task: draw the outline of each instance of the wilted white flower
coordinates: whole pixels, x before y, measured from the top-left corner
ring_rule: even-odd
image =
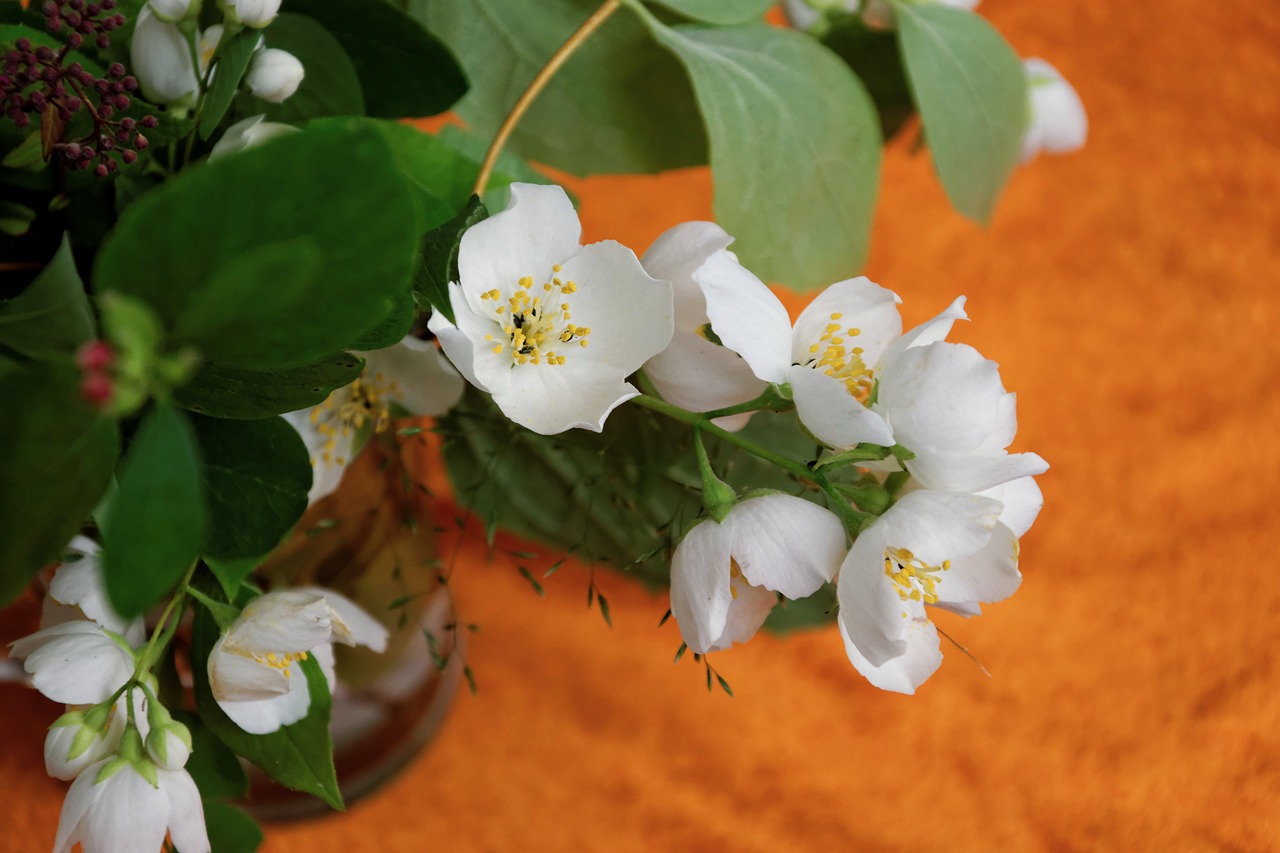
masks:
[[[580,246],[580,223],[569,199],[561,187],[513,183],[507,209],[468,229],[462,238],[458,258],[460,282],[449,289],[456,326],[437,311],[429,323],[451,361],[470,382],[490,394],[507,418],[536,432],[549,435],[577,427],[598,431],[613,408],[639,393],[625,378],[668,345],[674,332],[671,285],[650,277],[630,250],[613,241]]]
[[[845,552],[845,533],[841,522],[831,512],[804,499],[784,494],[771,494],[740,501],[721,523],[705,519],[690,529],[673,553],[671,573],[671,609],[686,644],[693,652],[703,654],[749,640],[761,626],[776,603],[778,593],[790,599],[806,598],[832,579]]]
[[[1057,154],[1067,153],[1082,148],[1086,142],[1088,130],[1088,119],[1081,99],[1069,82],[1049,63],[1040,58],[1027,58],[1023,62],[1028,82],[1030,101],[1030,121],[1023,138],[1022,151],[1023,162],[1029,161],[1042,151]]]
[[[263,100],[273,103],[281,103],[290,97],[295,93],[305,77],[305,72],[302,64],[296,56],[281,49],[265,48],[254,53],[244,79],[253,95]]]

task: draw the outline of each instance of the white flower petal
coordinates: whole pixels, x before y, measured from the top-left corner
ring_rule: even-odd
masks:
[[[730,590],[730,552],[732,532],[720,524],[708,519],[689,530],[673,554],[671,570],[671,608],[685,643],[693,653],[704,654],[712,650],[724,633],[732,598]]]
[[[998,366],[967,345],[937,342],[906,350],[887,364],[879,376],[878,400],[874,407],[889,423],[897,441],[918,455],[925,451],[967,454],[985,447],[990,436],[1002,427],[1002,400],[1007,393],[1000,380]]]
[[[228,650],[226,643],[227,638],[223,636],[215,644],[210,654],[207,665],[207,673],[212,693],[218,701],[264,700],[274,698],[289,692],[289,682],[281,670],[261,663],[254,659]]]
[[[926,619],[911,619],[904,636],[906,650],[899,656],[886,660],[877,666],[862,655],[845,630],[845,621],[840,622],[841,634],[845,642],[846,653],[854,667],[873,685],[880,689],[910,695],[936,671],[942,662],[939,639],[936,628]]]
[[[134,664],[133,655],[94,622],[65,622],[11,643],[14,658],[25,658],[24,668],[32,677],[33,686],[48,698],[64,704],[96,704],[107,699],[133,676]]]
[[[776,593],[762,587],[741,584],[735,585],[737,594],[731,597],[723,631],[710,647],[708,651],[717,651],[730,648],[733,644],[748,642],[758,631],[778,601]]]
[[[1077,92],[1053,66],[1040,58],[1027,58],[1023,64],[1028,78],[1031,107],[1031,119],[1023,140],[1023,163],[1029,160],[1042,150],[1057,154],[1066,153],[1082,148],[1086,142],[1088,133],[1088,118],[1083,104]]]
[[[840,569],[837,590],[839,605],[838,620],[847,639],[876,667],[904,654],[907,649],[904,634],[917,609],[923,614],[923,607],[916,602],[904,601],[884,573],[885,539],[886,528],[882,523],[876,523],[862,533],[855,541]]]
[[[564,365],[528,364],[516,366],[511,372],[520,374],[518,382],[505,392],[493,392],[494,401],[509,419],[539,434],[553,435],[575,427],[600,432],[608,416],[615,407],[641,393],[631,385],[622,381],[622,375],[615,369],[583,359],[576,359]]]
[[[579,251],[581,230],[579,219],[566,193],[558,186],[515,183],[510,185],[511,201],[506,209],[471,227],[464,234],[460,242],[458,264],[464,295],[476,313],[484,315],[480,294],[496,288],[508,296],[522,277],[529,276],[543,280],[550,276],[554,265],[561,264]]]
[[[144,5],[138,15],[130,45],[130,68],[137,77],[144,95],[153,102],[171,105],[189,104],[197,91],[198,83],[191,58],[191,47],[188,39],[175,24],[165,22],[153,14],[148,5]]]
[[[296,590],[322,596],[333,612],[332,616],[333,640],[351,646],[364,646],[380,653],[385,651],[389,637],[389,630],[359,605],[347,597],[331,589],[319,587],[301,587]]]
[[[712,256],[694,275],[707,301],[707,312],[714,331],[724,345],[740,354],[759,378],[769,383],[780,384],[786,381],[786,372],[791,363],[791,324],[787,310],[765,284],[743,267],[726,251]]]
[[[906,548],[926,564],[939,566],[945,561],[956,561],[975,553],[988,544],[1002,507],[998,501],[976,495],[920,490],[902,496],[874,525],[884,528],[883,539],[890,548]]]
[[[1004,505],[998,521],[1011,529],[1016,537],[1020,538],[1028,532],[1036,519],[1044,503],[1043,495],[1034,478],[1030,476],[1016,479],[980,493],[984,496],[1001,501]]]
[[[208,837],[200,794],[188,771],[157,769],[159,786],[169,801],[168,829],[174,846],[183,853],[210,853],[211,847]]]
[[[163,843],[169,815],[169,802],[164,793],[150,784],[130,766],[125,766],[99,785],[103,790],[89,805],[81,821],[81,838],[85,853],[121,853],[129,851],[157,851]],[[75,784],[87,779],[92,782],[97,776],[86,771]]]
[[[936,316],[913,328],[891,344],[880,358],[880,365],[876,370],[881,370],[905,350],[941,341],[947,337],[955,321],[969,319],[964,309],[966,298],[960,295],[949,306]]]
[[[309,593],[289,590],[268,593],[253,600],[246,606],[226,634],[225,641],[229,647],[239,650],[285,653],[306,651],[323,642],[327,642],[331,635],[331,612],[323,597]]]
[[[745,500],[735,505],[722,525],[732,531],[731,551],[748,583],[780,593],[793,600],[808,597],[834,577],[845,554],[845,532],[838,518],[828,510],[801,498],[783,494],[772,494]]]
[[[902,324],[897,306],[901,301],[897,294],[874,283],[864,276],[832,284],[825,289],[808,305],[796,320],[791,351],[791,362],[802,365],[813,357],[809,348],[818,343],[829,326],[838,323],[847,348],[863,348],[862,361],[873,368],[889,344],[901,334]],[[859,334],[851,335],[845,330],[855,328]]]
[[[246,732],[252,734],[267,734],[305,718],[309,709],[310,697],[306,677],[298,663],[294,660],[289,667],[290,676],[287,680],[288,692],[266,699],[236,701],[232,700],[218,700],[219,706],[236,725]]]
[[[605,241],[586,246],[574,257],[564,261],[559,278],[577,283],[577,291],[565,299],[571,306],[573,324],[591,328],[586,349],[567,344],[561,351],[572,362],[587,360],[613,368],[625,377],[638,369],[650,358],[664,350],[671,340],[674,328],[674,312],[671,283],[651,278],[630,249],[614,241]]]
[[[997,524],[986,546],[974,554],[953,561],[950,569],[940,574],[936,588],[940,604],[960,604],[992,603],[1004,600],[1013,594],[1020,585],[1022,577],[1017,568],[1017,538],[1009,528],[1002,524]]]
[[[736,353],[726,347],[715,344],[692,332],[677,331],[668,347],[645,364],[645,372],[665,400],[690,411],[703,412],[726,407],[754,399],[764,392],[767,384],[754,375],[747,363]],[[746,424],[746,417],[738,418],[738,428]]]
[[[354,455],[355,431],[345,434],[341,431],[332,436],[335,446],[331,449],[326,449],[331,436],[320,434],[317,422],[312,421],[313,408],[286,413],[282,416],[299,434],[308,450],[312,465],[312,482],[308,495],[308,502],[313,503],[337,490],[344,474]],[[349,397],[347,389],[339,389],[332,393]]]
[[[849,393],[844,384],[832,377],[811,368],[796,365],[789,370],[788,375],[798,416],[806,428],[820,441],[832,448],[847,449],[864,442],[886,446],[895,444],[893,433],[881,415],[865,406]]]
[[[692,332],[708,321],[705,300],[700,287],[693,277],[695,272],[715,253],[728,247],[734,239],[714,222],[695,221],[682,223],[671,228],[658,237],[641,258],[642,266],[652,278],[670,282],[673,288],[676,331]]]
[[[1048,463],[1036,453],[1021,453],[986,457],[926,452],[908,461],[904,465],[920,483],[930,489],[962,492],[966,491],[979,492],[1018,479],[1042,474],[1048,470]]]
[[[326,643],[316,647],[311,653],[324,675],[331,695],[337,690],[336,667],[336,660],[332,644]]]
[[[445,354],[453,365],[465,379],[480,390],[488,392],[489,388],[475,375],[475,347],[468,336],[439,312],[433,311],[428,321],[428,328],[440,342]],[[460,309],[478,323],[480,318],[475,318],[466,304],[457,285],[451,287],[452,306],[456,316]]]
[[[54,844],[54,853],[70,853],[71,849],[81,838],[80,824],[92,803],[101,796],[105,789],[94,784],[98,773],[109,759],[105,759],[87,768],[79,775],[68,791],[62,807]]]
[[[407,336],[397,344],[377,351],[359,353],[366,361],[365,375],[373,377],[383,375],[386,381],[396,383],[397,389],[393,398],[414,415],[441,415],[453,407],[461,397],[464,387],[462,378],[441,354],[434,343]]]

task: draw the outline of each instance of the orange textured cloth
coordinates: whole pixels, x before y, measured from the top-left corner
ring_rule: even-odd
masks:
[[[1280,584],[1274,583],[1280,480],[1280,361],[1273,331],[1280,320],[1280,97],[1280,13],[1273,5],[1171,0],[986,1],[981,8],[1024,54],[1047,56],[1077,86],[1093,119],[1088,149],[1078,155],[1043,159],[1016,174],[987,233],[951,213],[924,156],[888,155],[869,276],[904,295],[907,324],[925,319],[963,292],[974,320],[954,334],[1001,363],[1005,383],[1019,394],[1019,450],[1037,450],[1050,461],[1044,514],[1022,545],[1023,589],[976,620],[942,619],[943,627],[984,661],[991,679],[956,650],[915,698],[878,692],[851,669],[834,627],[782,639],[765,635],[715,658],[738,698],[705,691],[700,667],[670,662],[679,640],[674,624],[655,628],[667,602],[610,573],[595,576],[612,603],[614,629],[583,607],[587,571],[570,565],[548,580],[542,600],[505,560],[487,564],[480,546],[465,545],[453,583],[464,619],[482,624],[469,650],[480,694],[460,696],[437,740],[390,784],[340,817],[269,827],[265,851],[778,850],[1280,850]],[[48,849],[66,786],[43,775],[40,742],[59,709],[30,691],[0,686],[1,851]],[[659,177],[576,180],[587,239],[614,238],[641,250],[669,224],[710,214],[710,179],[699,170]],[[0,619],[0,642],[29,629],[20,610]]]

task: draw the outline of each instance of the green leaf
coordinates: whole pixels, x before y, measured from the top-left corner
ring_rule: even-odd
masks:
[[[5,462],[0,467],[0,577],[0,606],[9,602],[25,588],[32,576],[43,566],[56,559],[106,490],[118,455],[119,437],[114,421],[100,417],[78,398],[79,372],[73,368],[47,364],[14,365],[0,359],[0,398],[16,404],[0,421],[0,447],[5,448]]]
[[[385,316],[396,296],[409,290],[417,255],[415,204],[381,134],[371,127],[325,125],[272,140],[259,147],[187,170],[130,205],[99,251],[94,282],[101,290],[116,289],[150,303],[169,329],[178,329],[203,344],[214,361],[271,369],[305,365],[345,347]],[[249,277],[262,289],[256,293],[237,276]],[[267,267],[282,279],[264,282]],[[309,276],[289,266],[317,267]],[[172,344],[188,343],[178,334]]]
[[[415,292],[420,304],[428,305],[445,316],[450,322],[454,322],[448,286],[459,279],[457,262],[460,240],[467,229],[488,217],[488,212],[478,196],[473,196],[464,208],[454,218],[425,235],[421,244],[421,262],[415,281]]]
[[[205,490],[210,530],[203,554],[224,560],[254,557],[270,552],[305,512],[312,476],[310,455],[298,432],[280,417],[257,420],[227,420],[192,415],[191,421],[204,463]]]
[[[766,280],[783,282],[800,290],[823,286],[856,273],[865,259],[879,173],[881,136],[873,105],[859,82],[843,63],[807,35],[762,24],[720,29],[697,26],[666,27],[650,16],[646,18],[658,40],[678,56],[692,79],[710,139],[716,221],[737,238],[734,247],[745,265]]]
[[[416,318],[415,302],[412,293],[407,290],[393,298],[389,311],[376,325],[366,331],[357,339],[351,343],[352,348],[364,352],[376,350],[391,346],[401,341],[410,331]]]
[[[69,239],[64,236],[58,251],[26,290],[14,299],[0,302],[0,345],[34,357],[55,353],[69,353],[95,335],[95,321],[71,252]]]
[[[213,853],[254,853],[263,841],[263,830],[245,811],[225,803],[205,799],[203,805],[208,837]]]
[[[522,157],[581,175],[604,172],[651,172],[706,163],[706,140],[688,81],[644,32],[643,26],[630,15],[616,13],[571,56],[537,98],[511,137],[507,147]],[[455,52],[471,82],[471,90],[455,109],[474,133],[490,139],[525,87],[559,47],[601,4],[592,0],[409,0],[408,10],[422,19]]]
[[[1017,54],[992,26],[982,18],[968,11],[943,5],[910,4],[892,0],[898,19],[898,35],[911,87],[939,177],[953,206],[961,213],[980,222],[988,222],[999,193],[1019,161],[1022,136],[1027,123],[1028,100],[1026,76]]]
[[[8,152],[0,163],[4,168],[19,169],[41,169],[45,164],[42,141],[39,132],[32,132],[19,144]]]
[[[233,752],[249,760],[277,782],[289,788],[317,796],[336,809],[343,808],[333,763],[333,748],[329,730],[331,699],[325,677],[313,655],[300,663],[307,680],[310,702],[308,713],[304,719],[266,735],[251,735],[242,730],[226,716],[213,697],[207,675],[208,657],[219,636],[218,627],[206,609],[198,608],[196,613],[192,639],[192,667],[196,705],[202,720]]]
[[[202,105],[199,117],[199,133],[201,139],[207,139],[217,128],[232,102],[262,34],[257,29],[245,28],[234,34],[225,46],[220,45],[213,78]]]
[[[551,184],[556,182],[505,147],[499,154],[484,194],[488,207],[495,210],[505,209],[509,201],[509,185],[514,182],[541,184]],[[470,175],[474,178],[483,162],[489,146],[486,140],[455,125],[445,125],[434,137],[456,151],[473,164]],[[573,192],[565,190],[577,207],[578,200]],[[473,181],[468,184],[468,194]]]
[[[206,801],[244,797],[248,793],[249,785],[247,777],[236,755],[195,715],[184,711],[173,711],[174,718],[186,725],[192,735],[192,751],[184,769],[192,776],[202,797]]]
[[[261,556],[223,560],[205,556],[204,562],[217,580],[228,600],[234,600],[243,582],[265,559]]]
[[[285,50],[298,58],[305,69],[305,76],[297,91],[282,103],[276,104],[250,98],[256,106],[245,114],[264,113],[270,121],[295,122],[322,116],[361,115],[366,111],[359,77],[352,61],[337,38],[316,20],[307,16],[287,13],[277,16],[266,31],[267,47]],[[353,19],[359,15],[348,5],[348,15]]]
[[[118,489],[104,518],[102,563],[107,591],[116,610],[128,619],[137,616],[162,599],[182,577],[200,553],[208,525],[196,438],[185,416],[165,404],[157,404],[144,418],[132,440],[118,476]]]
[[[450,108],[467,90],[466,78],[450,51],[417,21],[389,3],[378,0],[368,0],[355,8],[346,0],[288,0],[283,7],[286,12],[298,12],[315,19],[335,36],[353,64],[358,75],[368,116],[388,118],[414,118],[434,115]]]
[[[0,201],[0,232],[13,237],[19,237],[27,233],[36,218],[36,212],[23,205],[7,201]]]
[[[915,112],[914,104],[906,77],[896,33],[869,29],[856,16],[846,16],[837,20],[821,39],[822,43],[843,59],[863,83],[876,106],[880,119],[883,136],[888,140],[898,133]]]
[[[780,634],[786,634],[795,631],[830,624],[836,617],[836,591],[834,585],[826,584],[815,593],[807,598],[796,600],[782,600],[770,613],[764,624],[764,629]]]
[[[714,24],[724,25],[740,23],[759,18],[774,4],[773,0],[657,0],[660,4],[689,17]]]
[[[211,363],[205,364],[190,382],[174,393],[175,402],[186,409],[218,418],[257,419],[313,407],[323,402],[333,390],[349,384],[362,374],[364,363],[358,356],[342,352],[299,367],[276,370],[258,370]]]

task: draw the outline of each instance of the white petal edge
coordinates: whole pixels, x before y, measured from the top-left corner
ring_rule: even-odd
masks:
[[[711,520],[706,520],[690,529],[673,554],[671,570],[671,609],[685,643],[694,653],[703,654],[711,651],[724,633],[731,601],[730,584],[730,550],[732,539],[731,531]]]
[[[847,449],[864,442],[886,446],[894,445],[893,434],[888,424],[878,412],[869,409],[850,394],[844,384],[830,376],[810,368],[796,365],[789,370],[788,375],[798,416],[806,428],[821,442],[832,448]]]
[[[751,585],[778,592],[793,600],[808,597],[835,576],[846,553],[844,528],[838,518],[825,508],[801,498],[783,494],[773,494],[745,500],[735,506],[722,524],[731,530],[731,554],[737,561],[744,577]]]
[[[740,354],[759,378],[767,382],[780,384],[786,381],[786,373],[791,363],[791,322],[785,307],[763,282],[743,267],[728,252],[714,254],[694,275],[706,298],[708,315],[713,329],[724,345]]]

